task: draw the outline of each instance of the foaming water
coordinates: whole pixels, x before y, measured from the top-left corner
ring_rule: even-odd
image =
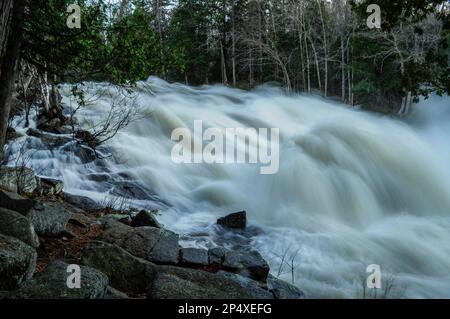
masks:
[[[102,173],[111,178],[123,176],[151,190],[162,202],[136,201],[137,205],[161,205],[160,221],[181,234],[185,245],[205,246],[209,241],[236,244],[236,238],[224,233],[220,240],[214,222],[220,215],[246,209],[252,227],[250,233],[237,236],[237,242],[255,246],[270,262],[273,274],[292,280],[292,271],[286,263],[280,266],[281,256],[290,261],[294,256],[294,281],[310,297],[361,297],[368,264],[380,264],[386,282],[394,280],[394,287],[388,297],[450,297],[450,172],[448,168],[450,128],[450,114],[444,109],[449,100],[435,97],[430,101],[421,102],[411,117],[405,122],[354,110],[318,97],[286,96],[279,89],[267,86],[249,92],[217,86],[190,87],[179,84],[169,84],[152,76],[148,81],[139,83],[135,90],[137,104],[147,115],[118,134],[106,147],[115,156],[105,161],[84,164],[77,159],[69,158],[62,150],[34,155],[30,165],[43,169],[45,175],[63,178],[67,192],[90,196],[100,201],[110,190],[107,184],[86,178],[87,174]],[[261,175],[257,164],[174,164],[170,156],[174,142],[169,139],[174,128],[185,127],[193,130],[194,120],[203,120],[203,127],[233,128],[242,127],[265,128],[280,128],[280,169],[276,175]],[[84,126],[93,121],[101,121],[111,104],[119,99],[119,91],[102,84],[89,84],[89,94],[105,93],[94,104],[81,110],[77,117]],[[70,86],[64,88],[64,103],[70,103]]]

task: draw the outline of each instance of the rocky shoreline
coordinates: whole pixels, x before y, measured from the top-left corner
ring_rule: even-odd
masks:
[[[289,299],[304,298],[304,294],[296,287],[269,274],[269,265],[257,251],[248,249],[230,250],[223,247],[215,247],[210,249],[184,248],[179,245],[179,235],[167,229],[157,221],[153,213],[144,210],[134,213],[101,207],[90,199],[63,193],[63,185],[60,181],[36,177],[32,170],[23,168],[20,175],[27,190],[21,195],[17,194],[19,184],[17,168],[2,167],[0,171],[0,298],[11,299],[55,299],[66,298],[75,299],[98,298],[119,299],[130,298],[167,299],[275,299]],[[233,230],[246,227],[246,212],[239,212],[217,220],[219,225]],[[67,284],[69,265],[79,265],[81,272],[81,287],[70,289]]]

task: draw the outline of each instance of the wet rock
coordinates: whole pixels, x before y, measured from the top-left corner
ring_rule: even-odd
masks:
[[[124,214],[109,214],[100,219],[103,221],[105,221],[109,219],[113,219],[122,223],[129,226],[131,222],[131,218],[130,215]]]
[[[55,179],[48,178],[44,178],[40,177],[41,184],[42,194],[46,196],[52,196],[61,194],[63,190],[64,184],[62,181]]]
[[[107,290],[107,294],[105,299],[130,299],[127,294],[116,289],[110,286],[108,286]]]
[[[95,148],[99,143],[98,139],[91,133],[89,131],[83,130],[77,130],[75,133],[75,137],[84,143],[93,148]]]
[[[38,182],[34,171],[26,167],[0,167],[0,187],[1,189],[16,193],[33,193],[38,187]]]
[[[212,265],[220,266],[221,269],[260,281],[265,282],[269,273],[270,269],[269,265],[257,251],[253,250],[238,250],[234,251],[219,247],[209,249],[209,263]]]
[[[34,204],[33,200],[21,196],[16,193],[4,191],[0,190],[0,207],[16,211],[22,214],[26,214],[30,211]]]
[[[50,149],[52,149],[60,147],[72,141],[72,138],[71,138],[67,136],[59,136],[55,135],[47,134],[35,129],[29,128],[26,133],[28,136],[32,136],[40,139],[42,143],[48,147]]]
[[[135,228],[131,227],[112,219],[108,219],[104,224],[104,230],[102,234],[102,240],[120,246],[133,255],[137,256],[158,264],[176,264],[178,261],[178,242],[179,236],[171,231],[152,227],[139,227]]]
[[[73,133],[72,127],[68,125],[63,125],[55,129],[55,133],[60,134],[69,134]]]
[[[209,259],[209,264],[215,266],[220,266],[222,265],[224,261],[225,255],[228,251],[228,250],[222,247],[217,247],[209,249],[208,253]]]
[[[239,212],[228,215],[217,220],[217,224],[230,228],[237,229],[244,229],[246,226],[247,221],[246,216],[246,211],[241,211],[243,212]]]
[[[300,289],[295,286],[277,278],[269,274],[267,281],[268,286],[269,290],[273,293],[276,299],[300,299],[305,298],[305,294]]]
[[[36,203],[33,208],[26,216],[30,221],[33,224],[34,228],[38,234],[46,236],[57,236],[62,232],[66,230],[67,224],[72,214],[65,208],[59,204],[55,203]]]
[[[118,182],[114,182],[115,185],[111,192],[111,194],[117,196],[125,198],[141,200],[147,200],[152,199],[152,195],[143,188],[140,186],[132,182],[122,181]]]
[[[81,163],[85,164],[90,163],[96,160],[97,158],[95,151],[91,148],[77,143],[72,143],[63,147],[62,151],[73,153],[76,157],[80,159]]]
[[[9,236],[14,237],[35,248],[39,247],[39,240],[37,236],[34,228],[31,222],[25,217],[19,213],[8,209],[0,208],[0,233]]]
[[[111,176],[110,175],[105,173],[106,174],[90,174],[86,175],[86,178],[92,181],[99,182],[106,182],[110,180],[111,178]]]
[[[32,279],[25,282],[8,297],[14,299],[103,299],[106,295],[108,284],[108,277],[104,274],[97,270],[86,266],[80,266],[81,282],[80,288],[70,289],[67,284],[67,280],[71,272],[68,272],[68,263],[61,261],[54,261],[47,266],[42,272],[35,275]]]
[[[7,128],[6,137],[6,141],[8,141],[16,139],[22,136],[22,134],[17,132],[16,131],[14,128],[10,127]]]
[[[215,274],[199,270],[190,269],[171,266],[159,266],[154,280],[148,288],[147,297],[151,299],[270,299],[274,297],[270,292],[260,287],[255,281],[233,274],[221,272]]]
[[[192,248],[183,248],[181,249],[180,250],[180,261],[182,265],[184,265],[192,267],[199,267],[206,266],[209,264],[208,257],[208,251],[204,249]]]
[[[236,251],[230,251],[225,254],[223,263],[222,268],[259,281],[265,282],[269,273],[270,269],[269,265],[263,258],[260,253],[254,250],[240,250]]]
[[[100,209],[101,207],[98,203],[88,197],[75,195],[67,193],[64,193],[64,197],[65,201],[74,206],[83,210],[87,210]]]
[[[35,270],[37,255],[36,251],[30,246],[17,239],[8,236],[0,235],[0,290],[4,290],[9,291],[14,289],[24,281],[30,279]]]
[[[158,228],[162,228],[158,221],[157,221],[155,216],[155,212],[149,212],[145,210],[142,210],[135,216],[131,222],[131,226],[133,227],[137,227],[148,226]]]
[[[74,154],[80,159],[83,164],[91,163],[97,159],[97,156],[94,150],[90,148],[81,145],[77,145],[77,146],[74,150]]]
[[[59,134],[59,128],[64,125],[64,123],[61,119],[57,118],[49,119],[45,116],[41,116],[38,120],[37,127],[37,129],[42,130],[48,132]]]
[[[156,270],[156,266],[150,262],[132,255],[123,249],[115,245],[102,242],[92,242],[82,251],[82,262],[86,265],[98,269],[108,276],[110,280],[110,285],[117,289],[131,292],[144,292],[149,283],[153,280]]]

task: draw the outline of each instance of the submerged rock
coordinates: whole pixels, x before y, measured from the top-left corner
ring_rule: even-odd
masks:
[[[72,273],[68,272],[68,264],[62,261],[54,261],[47,266],[41,273],[36,274],[34,278],[24,283],[7,298],[14,299],[103,299],[106,295],[108,284],[108,277],[104,274],[97,270],[86,266],[80,266],[81,282],[80,288],[76,288],[72,289],[68,287],[67,282],[68,276]]]
[[[41,143],[46,147],[50,149],[58,148],[72,141],[73,139],[67,136],[61,136],[49,134],[35,129],[29,128],[26,133],[28,136],[32,136],[40,139]]]
[[[34,204],[33,200],[21,196],[16,193],[4,191],[0,190],[0,207],[16,211],[20,213],[25,215],[26,214],[31,210]]]
[[[243,212],[239,212],[231,214],[230,214],[217,220],[217,224],[230,228],[237,229],[245,229],[247,224],[246,211],[241,211]]]
[[[132,227],[137,227],[148,226],[158,228],[162,228],[161,223],[160,225],[156,218],[154,212],[149,212],[145,210],[142,210],[132,219],[131,224]]]
[[[180,262],[182,265],[194,267],[199,267],[208,266],[209,262],[208,257],[208,251],[204,249],[194,248],[184,248],[180,249]]]
[[[38,181],[36,176],[33,170],[29,168],[25,167],[0,167],[0,189],[1,189],[16,193],[33,193],[38,187]]]
[[[39,247],[39,240],[34,228],[31,222],[25,217],[19,213],[8,209],[0,208],[0,233],[5,235],[14,237],[35,248]]]
[[[119,182],[114,182],[115,186],[114,187],[111,191],[111,194],[116,196],[130,199],[143,200],[148,200],[152,199],[152,195],[146,190],[142,187],[133,182],[123,181],[117,181]]]
[[[270,292],[260,287],[255,281],[233,274],[222,272],[215,274],[199,270],[189,269],[171,266],[159,266],[154,280],[148,287],[147,297],[151,299],[270,299],[274,297]]]
[[[26,216],[30,221],[33,224],[34,228],[38,234],[46,236],[56,236],[65,231],[68,222],[72,214],[65,208],[59,204],[55,203],[36,203],[34,206]]]
[[[0,235],[0,290],[4,290],[9,291],[14,289],[24,281],[31,278],[34,272],[36,266],[37,252],[30,246],[17,239],[8,236]]]
[[[178,261],[178,253],[179,247],[178,243],[179,237],[178,235],[168,230],[151,227],[139,227],[135,228],[128,226],[113,219],[107,219],[104,223],[104,230],[102,234],[102,240],[120,246],[133,255],[149,260],[149,261],[161,264],[176,264]]]
[[[82,262],[86,265],[98,269],[108,276],[110,280],[110,285],[117,289],[129,292],[143,292],[154,277],[156,272],[156,266],[150,262],[132,255],[123,249],[115,245],[97,241],[89,244],[82,252]]]

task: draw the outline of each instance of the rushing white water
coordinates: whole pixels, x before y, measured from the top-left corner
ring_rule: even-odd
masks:
[[[39,151],[32,157],[31,166],[43,170],[42,174],[63,178],[67,192],[90,196],[100,201],[107,194],[110,184],[86,178],[86,174],[102,172],[112,179],[118,176],[125,176],[152,191],[167,205],[137,200],[136,205],[152,205],[161,208],[160,220],[169,228],[183,235],[183,245],[207,246],[211,242],[228,245],[250,245],[258,249],[270,262],[273,274],[278,275],[282,254],[288,262],[297,253],[294,263],[295,284],[302,288],[309,297],[361,297],[368,264],[379,264],[383,272],[384,286],[394,278],[394,286],[388,297],[450,297],[450,160],[450,117],[447,99],[434,97],[431,101],[421,102],[413,116],[405,122],[354,110],[318,97],[286,96],[277,88],[264,87],[248,92],[218,86],[190,87],[178,84],[169,84],[156,78],[151,78],[136,88],[138,106],[148,114],[121,132],[106,145],[115,157],[98,163],[84,164],[62,152]],[[280,128],[280,169],[276,175],[260,175],[258,165],[244,164],[174,164],[170,156],[174,142],[170,138],[172,130],[179,127],[193,128],[194,120],[202,120],[205,127],[232,128],[241,127]],[[111,104],[119,99],[119,91],[106,85],[90,84],[89,94],[103,93],[99,100],[79,112],[78,118],[82,125],[102,120]],[[247,210],[251,229],[247,232],[235,234],[226,233],[213,224],[217,217],[239,210]],[[291,280],[291,269],[285,263],[280,271],[285,279]],[[64,88],[65,104],[70,105],[70,93],[68,86]]]

